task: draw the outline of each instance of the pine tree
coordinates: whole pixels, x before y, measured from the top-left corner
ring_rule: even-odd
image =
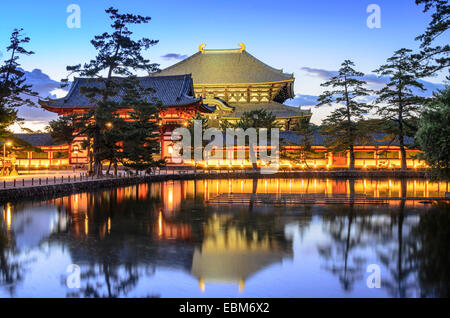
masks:
[[[307,120],[299,120],[294,126],[291,131],[295,135],[299,137],[298,142],[294,142],[287,139],[283,140],[285,146],[300,146],[299,151],[295,152],[287,150],[283,150],[280,154],[281,158],[288,160],[291,162],[303,164],[308,168],[309,168],[307,159],[309,154],[315,151],[312,148],[314,141],[314,136],[316,131],[318,131],[318,127]]]
[[[422,51],[416,57],[422,61],[426,61],[427,65],[424,75],[432,75],[439,71],[450,67],[450,45],[446,43],[442,45],[433,46],[437,38],[442,37],[448,30],[450,26],[450,6],[447,0],[416,0],[416,4],[419,5],[424,4],[424,12],[432,12],[430,23],[423,34],[416,37],[416,40],[421,41],[421,45]]]
[[[225,123],[221,125],[222,129],[226,129],[227,127],[236,128],[234,129],[240,128],[245,131],[249,128],[254,128],[259,135],[260,128],[267,129],[267,141],[270,143],[271,129],[275,128],[279,128],[279,124],[276,121],[276,116],[271,113],[266,111],[263,109],[258,109],[243,113],[239,121],[235,124]],[[257,156],[255,152],[255,147],[258,145],[249,144],[249,158],[256,160]],[[252,161],[252,165],[253,169],[257,169],[257,163]]]
[[[387,59],[387,63],[374,71],[381,76],[389,76],[389,82],[381,90],[377,92],[378,97],[376,101],[379,105],[377,108],[377,114],[386,122],[385,130],[392,135],[392,139],[399,143],[401,155],[401,170],[407,170],[405,136],[414,136],[417,128],[414,122],[418,115],[421,106],[424,102],[425,98],[415,95],[412,89],[417,89],[424,91],[423,84],[418,81],[418,77],[424,68],[419,62],[411,56],[411,50],[403,48],[395,52],[393,56]]]
[[[155,92],[152,88],[144,88],[140,86],[136,78],[129,78],[124,86],[125,88],[125,93],[123,97],[123,104],[132,105],[131,109],[128,113],[130,119],[123,126],[122,137],[123,141],[122,150],[120,154],[121,161],[124,166],[136,170],[136,174],[143,170],[148,171],[156,167],[161,167],[164,163],[164,159],[156,160],[155,155],[160,153],[160,139],[158,123],[158,116],[159,110],[162,106],[161,102],[153,96]]]
[[[128,25],[148,23],[151,18],[132,14],[120,14],[117,9],[111,7],[105,11],[112,21],[111,27],[114,31],[95,36],[91,43],[98,52],[96,57],[83,65],[68,66],[69,76],[73,74],[91,78],[95,81],[100,80],[102,85],[89,85],[79,88],[81,92],[92,100],[96,107],[79,118],[86,126],[85,131],[92,140],[92,148],[94,160],[93,169],[93,175],[102,175],[102,161],[110,150],[111,142],[105,143],[106,139],[101,137],[114,136],[109,131],[110,120],[117,120],[115,113],[122,107],[132,106],[125,105],[115,101],[114,97],[118,96],[122,90],[121,86],[124,82],[115,76],[132,77],[134,71],[145,71],[150,74],[158,69],[158,64],[153,64],[142,56],[143,51],[158,43],[158,41],[145,38],[136,41],[131,38],[133,32],[129,30]]]
[[[416,139],[420,149],[424,151],[423,157],[431,167],[434,175],[439,178],[449,180],[450,178],[450,88],[448,85],[445,89],[434,94],[434,98],[425,105],[425,109],[421,114],[418,130],[416,134]]]
[[[26,79],[18,61],[21,55],[28,56],[34,54],[34,52],[26,50],[22,45],[30,42],[30,38],[22,35],[23,29],[14,29],[10,38],[10,44],[6,49],[10,54],[8,59],[4,61],[4,64],[0,66],[0,138],[4,139],[10,137],[11,133],[6,129],[21,118],[17,118],[18,107],[24,105],[31,106],[35,106],[35,104],[29,97],[35,96],[38,94],[32,90],[31,85],[25,84]]]
[[[340,107],[333,111],[323,122],[324,127],[323,132],[327,135],[326,142],[329,148],[333,151],[349,151],[350,155],[350,169],[353,170],[355,166],[354,146],[358,143],[364,143],[371,137],[366,127],[362,122],[364,114],[368,112],[370,106],[362,101],[364,97],[368,96],[370,92],[366,87],[366,82],[360,79],[365,75],[354,69],[354,63],[349,60],[345,60],[341,65],[337,75],[333,77],[328,81],[320,86],[332,88],[319,96],[317,106],[337,104]]]
[[[77,114],[68,114],[70,115],[60,116],[58,119],[50,121],[48,126],[46,128],[47,132],[49,132],[51,136],[55,141],[60,142],[67,144],[71,144],[73,142],[76,129],[74,122],[77,118]]]
[[[262,128],[267,129],[270,133],[270,129],[275,128],[279,128],[279,126],[276,122],[276,116],[271,113],[266,111],[263,109],[257,109],[259,110],[254,110],[243,113],[239,121],[235,125],[231,125],[235,128],[241,128],[245,130],[249,128],[254,128],[258,131]]]

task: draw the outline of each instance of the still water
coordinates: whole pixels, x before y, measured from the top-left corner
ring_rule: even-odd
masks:
[[[446,202],[410,198],[425,197],[432,198],[443,197],[448,188],[446,183],[433,183],[422,180],[362,180],[286,179],[174,181],[104,190],[39,201],[2,205],[0,224],[0,297],[429,297],[450,296],[450,208]],[[380,288],[368,288],[367,281],[373,271],[366,271],[371,263],[380,269]]]

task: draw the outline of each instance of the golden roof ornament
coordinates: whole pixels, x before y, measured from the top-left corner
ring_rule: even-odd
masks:
[[[200,44],[199,47],[199,52],[204,53],[207,51],[212,53],[231,52],[242,52],[246,50],[246,47],[244,43],[240,42],[239,44],[238,42],[239,48],[237,49],[228,49],[210,50],[205,50],[206,44],[204,43]]]

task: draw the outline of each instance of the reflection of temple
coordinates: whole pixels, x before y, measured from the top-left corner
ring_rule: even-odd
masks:
[[[249,211],[248,206],[235,207],[226,211],[211,209],[204,199],[222,193],[266,193],[289,192],[296,194],[306,191],[313,194],[327,191],[346,194],[348,190],[348,181],[342,180],[320,180],[261,179],[255,184],[255,180],[219,180],[175,182],[135,186],[67,196],[46,201],[4,206],[0,211],[0,251],[7,266],[0,266],[0,274],[4,275],[22,256],[12,257],[15,248],[34,257],[30,250],[40,249],[47,259],[47,253],[67,253],[67,260],[81,266],[82,284],[79,296],[123,296],[143,281],[146,290],[151,290],[161,284],[179,287],[178,282],[173,282],[171,277],[181,277],[182,285],[190,283],[189,288],[212,291],[211,284],[231,284],[240,290],[256,281],[275,282],[264,274],[278,272],[292,276],[292,272],[275,265],[293,257],[293,239],[289,234],[291,228],[311,229],[310,233],[316,235],[311,218],[317,212],[324,233],[328,233],[333,240],[312,239],[313,243],[331,243],[320,245],[324,263],[348,286],[360,280],[359,276],[364,273],[363,258],[374,254],[373,245],[380,246],[394,274],[391,278],[387,276],[385,282],[395,282],[409,268],[403,267],[398,270],[397,264],[409,263],[414,255],[403,249],[402,239],[428,248],[434,262],[420,255],[418,260],[432,266],[429,273],[436,273],[438,268],[448,268],[447,260],[436,258],[443,245],[438,248],[430,240],[445,235],[448,211],[444,210],[433,213],[419,213],[431,207],[414,201],[402,200],[404,204],[397,207],[361,209],[342,205],[316,208],[312,210],[298,208],[303,215],[299,218],[288,213],[261,213],[257,210]],[[407,183],[407,191],[409,195],[427,192],[431,195],[441,194],[446,185],[410,179]],[[401,185],[395,180],[355,180],[356,191],[371,191],[391,188],[395,191]],[[169,188],[173,190],[171,196],[172,204],[168,205],[160,199]],[[169,279],[156,275],[154,281],[148,282],[157,271],[168,273]],[[297,256],[306,254],[296,246]],[[311,260],[296,257],[301,264]],[[419,228],[413,230],[420,217]],[[199,281],[192,283],[192,277]],[[405,206],[413,207],[406,211]]]
[[[262,237],[255,230],[249,233],[234,226],[230,228],[224,228],[224,224],[233,217],[230,215],[217,215],[215,213],[205,226],[205,236],[201,247],[195,249],[193,259],[191,274],[198,279],[200,288],[204,291],[206,282],[213,282],[239,283],[239,291],[242,291],[246,280],[251,276],[271,265],[275,263],[280,263],[284,258],[292,256],[292,247],[283,246],[267,234]]]
[[[49,236],[49,240],[61,244],[69,249],[73,262],[90,266],[108,264],[118,267],[127,265],[137,269],[161,267],[188,273],[197,279],[200,290],[207,290],[208,284],[223,283],[236,284],[241,292],[248,280],[269,267],[293,256],[292,243],[285,235],[286,218],[276,213],[264,213],[257,209],[249,213],[249,206],[240,205],[230,209],[214,209],[205,201],[222,193],[290,193],[297,194],[304,193],[328,195],[348,194],[350,186],[348,180],[292,179],[271,179],[245,180],[219,180],[173,181],[148,185],[133,186],[92,193],[76,194],[46,202],[59,207],[60,214]],[[398,180],[356,180],[354,184],[355,192],[383,196],[399,196],[401,185]],[[421,180],[407,180],[407,196],[443,196],[446,189],[445,183],[431,183]],[[405,201],[408,206],[421,205],[416,201]],[[7,224],[11,224],[11,215],[4,215]],[[399,203],[394,201],[388,204],[395,205]],[[330,206],[331,212],[336,210]]]
[[[263,230],[248,223],[242,215],[226,214],[211,214],[209,210],[205,210],[204,220],[192,220],[193,216],[185,214],[190,212],[191,206],[189,185],[178,182],[169,182],[149,187],[136,186],[90,194],[76,194],[52,201],[68,214],[67,224],[56,226],[60,230],[50,238],[67,245],[71,252],[73,261],[78,264],[102,263],[107,261],[113,264],[134,264],[134,266],[149,265],[181,269],[197,278],[201,289],[209,282],[226,282],[239,284],[240,291],[244,288],[244,283],[248,278],[272,264],[281,262],[283,258],[292,257],[292,243],[283,237],[285,222],[277,216],[252,215],[252,224],[261,220],[261,224],[271,224],[268,228]],[[155,191],[159,191],[164,201],[155,200]],[[108,209],[112,202],[116,203],[113,212]]]

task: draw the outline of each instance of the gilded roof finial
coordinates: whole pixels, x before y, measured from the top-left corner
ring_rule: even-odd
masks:
[[[207,45],[203,43],[199,45],[199,50],[200,52],[204,52],[204,50],[205,52],[204,47]]]
[[[246,48],[245,44],[243,43],[238,43],[238,44],[240,47],[240,52],[244,51]]]

